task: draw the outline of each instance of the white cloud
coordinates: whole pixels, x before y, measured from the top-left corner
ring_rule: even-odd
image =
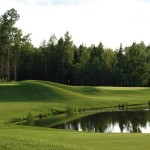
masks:
[[[124,46],[131,45],[134,41],[138,42],[143,41],[148,45],[150,42],[149,36],[150,34],[150,29],[149,31],[150,23],[149,19],[150,13],[150,5],[144,2],[139,2],[139,0],[88,0],[88,2],[85,0],[59,1],[59,5],[56,5],[56,0],[55,0],[55,4],[49,1],[43,0],[35,0],[31,1],[23,0],[0,0],[0,15],[4,13],[8,9],[13,7],[17,9],[21,17],[17,24],[18,27],[22,29],[24,34],[32,33],[31,39],[35,45],[39,45],[42,40],[49,38],[51,34],[55,33],[57,37],[63,36],[66,31],[69,31],[73,38],[73,41],[78,45],[82,43],[82,42],[88,45],[92,44],[97,44],[101,41],[106,47],[110,47],[114,48],[119,47],[120,43],[122,42]]]
[[[51,5],[49,4],[54,5],[60,5],[58,6],[65,5],[78,5],[90,2],[90,1],[94,1],[92,0],[15,0],[16,2],[29,5],[41,5],[45,6],[46,5]]]
[[[95,2],[98,0],[51,0],[51,3],[55,5],[76,5],[87,4],[91,2]]]
[[[150,0],[137,0],[140,2],[146,3],[150,3]]]
[[[29,5],[43,5],[43,6],[51,4],[51,1],[49,0],[15,0],[17,3]]]

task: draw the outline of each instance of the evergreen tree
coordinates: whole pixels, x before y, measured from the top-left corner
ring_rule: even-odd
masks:
[[[13,46],[17,43],[13,43],[18,40],[13,40],[16,38],[16,35],[19,35],[21,33],[18,34],[19,30],[16,28],[14,26],[16,22],[19,18],[19,16],[16,10],[12,8],[12,9],[9,10],[0,17],[0,37],[1,59],[1,71],[2,79],[8,81],[12,80],[11,79],[11,68],[10,63],[11,65],[12,46]],[[21,38],[19,37],[17,37],[17,38]]]

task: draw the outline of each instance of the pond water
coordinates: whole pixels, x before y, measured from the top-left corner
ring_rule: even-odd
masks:
[[[150,111],[146,111],[143,110],[139,111],[121,111],[105,112],[99,113],[92,115],[88,116],[78,119],[55,126],[54,128],[71,130],[84,131],[92,132],[111,133],[150,133]]]

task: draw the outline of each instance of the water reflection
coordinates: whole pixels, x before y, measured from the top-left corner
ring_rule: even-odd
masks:
[[[92,115],[82,118],[65,123],[54,127],[55,128],[65,129],[72,130],[84,131],[95,132],[101,132],[120,133],[150,133],[150,111],[116,111],[114,112],[105,112]]]

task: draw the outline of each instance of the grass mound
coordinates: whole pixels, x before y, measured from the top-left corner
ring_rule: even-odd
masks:
[[[139,103],[147,103],[150,99],[149,100],[150,94],[150,89],[142,87],[137,88],[121,87],[92,87],[72,86],[59,84],[50,82],[42,81],[37,81],[30,80],[26,81],[7,83],[0,83],[0,111],[1,117],[0,122],[8,122],[8,121],[26,117],[27,113],[31,111],[35,114],[48,112],[51,108],[61,110],[65,110],[66,106],[73,106],[79,108],[89,108],[106,107],[118,105],[119,103],[123,103],[127,102],[128,104]]]
[[[27,116],[28,112],[32,111],[32,113],[36,115],[40,113],[44,113],[47,112],[53,108],[57,110],[64,111],[67,106],[73,106],[79,108],[88,108],[88,109],[100,107],[106,107],[113,106],[124,103],[132,104],[137,103],[147,103],[150,99],[150,88],[139,87],[137,88],[133,88],[125,87],[127,88],[113,87],[94,87],[70,86],[54,83],[43,81],[20,81],[22,82],[2,83],[0,85],[0,150],[60,150],[74,150],[78,149],[87,150],[95,150],[99,149],[108,150],[108,149],[115,150],[125,149],[132,150],[134,149],[139,150],[143,149],[146,150],[150,149],[149,142],[150,138],[150,134],[107,134],[78,132],[59,130],[44,128],[30,127],[11,125],[3,124],[5,123],[9,123],[10,121],[21,120]],[[52,124],[63,121],[63,117],[59,115],[44,121],[48,126],[49,121],[52,121]],[[80,114],[81,116],[86,114]]]

